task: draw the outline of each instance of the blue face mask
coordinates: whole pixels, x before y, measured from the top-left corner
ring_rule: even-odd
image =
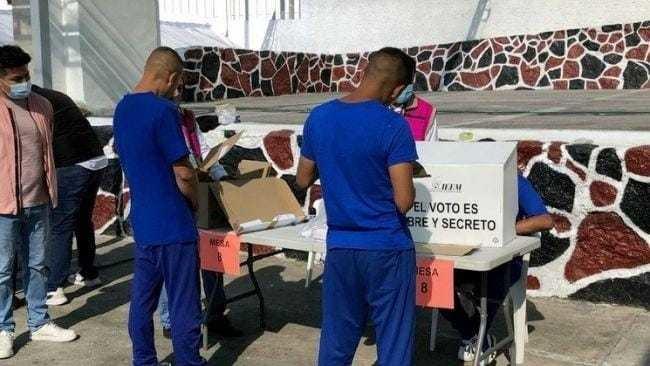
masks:
[[[32,83],[29,81],[24,82],[10,85],[10,89],[8,94],[9,98],[14,99],[24,99],[28,97],[31,92],[31,84]]]
[[[398,105],[403,105],[409,102],[412,98],[414,94],[414,91],[413,84],[408,84],[403,90],[400,94],[395,100],[394,103]]]

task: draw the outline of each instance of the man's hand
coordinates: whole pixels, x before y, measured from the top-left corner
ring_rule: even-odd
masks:
[[[308,159],[302,156],[301,155],[299,162],[297,170],[296,181],[297,185],[302,189],[306,189],[314,183],[315,179],[316,166],[314,161]]]
[[[198,209],[198,201],[197,192],[198,182],[197,175],[188,158],[184,157],[173,164],[173,170],[178,188],[187,200],[192,210],[195,211]]]
[[[554,227],[554,223],[552,217],[548,214],[541,215],[535,216],[521,220],[516,223],[516,235],[527,235],[535,233],[552,229]]]
[[[401,163],[389,167],[389,173],[394,193],[394,201],[399,212],[404,215],[412,208],[415,197],[415,190],[413,182],[413,163]]]

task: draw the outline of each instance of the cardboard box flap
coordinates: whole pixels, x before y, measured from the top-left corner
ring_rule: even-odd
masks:
[[[272,227],[289,225],[304,221],[305,216],[300,205],[285,181],[277,178],[259,178],[261,179],[225,181],[213,184],[219,193],[218,197],[232,227],[237,232],[247,232],[267,229]]]
[[[199,169],[204,172],[208,172],[211,167],[217,163],[222,158],[233,148],[245,131],[241,131],[226,140],[218,145],[212,148],[200,166]]]
[[[457,165],[505,164],[516,150],[517,142],[468,142],[464,143],[450,142],[437,142],[433,143],[423,142],[417,142],[416,145],[419,158],[418,162],[423,165],[432,164]]]
[[[263,161],[242,160],[238,165],[238,172],[237,179],[247,179],[262,178],[271,177],[276,175],[275,171],[270,163]]]

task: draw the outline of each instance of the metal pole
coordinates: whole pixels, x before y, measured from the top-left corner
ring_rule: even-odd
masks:
[[[35,73],[35,82],[40,84],[46,88],[52,88],[51,44],[49,24],[49,11],[48,0],[30,0],[31,26],[31,31],[33,50],[33,65]]]

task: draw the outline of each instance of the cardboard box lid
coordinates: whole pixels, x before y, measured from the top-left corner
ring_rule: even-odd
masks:
[[[238,165],[237,179],[246,179],[263,178],[275,176],[277,174],[270,163],[264,161],[242,160]]]
[[[199,167],[200,171],[206,172],[222,158],[233,148],[245,131],[242,130],[218,145],[212,148],[202,163]]]
[[[446,244],[437,244],[415,243],[416,252],[419,254],[441,255],[448,256],[463,256],[468,254],[474,250],[480,247],[476,245],[468,245]]]
[[[233,229],[238,232],[243,232],[249,223],[259,223],[255,228],[260,227],[264,228],[273,227],[276,222],[285,220],[287,216],[293,217],[290,223],[304,221],[305,215],[300,205],[285,181],[277,178],[260,178],[260,179],[226,181],[214,183],[213,187],[217,190],[220,203]]]
[[[501,165],[506,163],[516,150],[517,142],[417,142],[416,146],[419,158],[418,163],[425,165],[431,164],[442,165]]]

